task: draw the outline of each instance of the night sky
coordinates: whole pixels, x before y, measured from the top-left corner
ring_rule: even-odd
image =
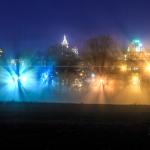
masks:
[[[70,0],[0,0],[0,47],[14,51],[24,49],[40,49],[44,50],[48,48],[49,45],[57,43],[61,41],[64,33],[67,35],[73,45],[81,46],[84,41],[89,38],[101,34],[111,34],[116,38],[122,41],[127,42],[135,37],[140,38],[147,46],[150,39],[150,1],[140,0],[142,1],[134,0]]]

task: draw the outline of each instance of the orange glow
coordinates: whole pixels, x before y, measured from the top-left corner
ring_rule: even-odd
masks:
[[[136,93],[134,92],[139,93],[141,92],[141,82],[140,78],[138,74],[134,74],[131,76],[130,85],[130,91]]]
[[[101,76],[97,77],[96,78],[91,80],[90,86],[91,90],[97,92],[101,89],[103,89],[107,92],[109,92],[113,91],[114,87],[114,80],[110,79],[106,77],[99,77]]]
[[[83,73],[78,74],[82,77],[83,75]]]
[[[134,85],[139,86],[140,85],[140,81],[139,77],[135,75],[136,76],[132,76],[131,80],[131,84]]]
[[[150,64],[147,64],[145,68],[145,72],[150,73]]]
[[[97,77],[93,79],[92,77],[90,81],[89,89],[90,93],[89,91],[88,96],[89,94],[88,98],[92,96],[93,97],[91,99],[95,98],[95,96],[98,101],[98,103],[104,104],[105,102],[106,104],[106,95],[112,95],[114,91],[114,80],[107,78],[109,77],[103,76],[97,76]]]
[[[121,71],[123,72],[127,71],[127,66],[126,65],[122,65],[120,68]]]

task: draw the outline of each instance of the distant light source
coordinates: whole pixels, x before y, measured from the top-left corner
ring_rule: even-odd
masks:
[[[96,76],[93,72],[91,75],[92,78],[95,78]]]
[[[105,81],[102,77],[99,81],[100,86],[101,85],[104,85],[105,83]]]
[[[126,65],[122,65],[121,67],[120,65],[120,70],[123,72],[127,71],[127,66]]]
[[[82,71],[79,75],[82,77],[83,75]]]
[[[138,75],[133,75],[131,79],[131,84],[136,86],[140,86],[140,79]]]
[[[18,79],[24,84],[27,82],[27,77],[25,76],[23,76]]]
[[[27,81],[27,76],[24,75],[18,76],[15,74],[11,76],[8,78],[8,84],[12,85],[10,86],[15,86],[18,84],[19,81],[22,85],[25,85]],[[15,85],[15,84],[16,84],[16,85]]]

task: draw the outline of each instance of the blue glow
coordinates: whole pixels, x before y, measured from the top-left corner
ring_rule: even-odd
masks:
[[[18,61],[18,62],[14,60],[7,63],[9,64],[5,66],[0,66],[0,80],[1,78],[0,82],[0,100],[3,101],[30,101],[38,101],[47,99],[49,100],[56,95],[54,95],[54,90],[58,90],[59,81],[57,76],[56,75],[54,65],[42,66],[31,66],[29,62],[23,61]]]
[[[42,84],[48,85],[49,81],[49,73],[47,72],[45,72],[41,74],[41,80]]]
[[[28,65],[25,65],[25,63],[20,64],[12,63],[11,63],[7,66],[5,66],[0,69],[1,73],[0,76],[3,80],[0,81],[1,89],[2,93],[1,91],[0,97],[5,97],[6,99],[15,100],[21,100],[26,99],[27,95],[28,96],[30,90],[32,92],[37,91],[37,84],[36,80],[35,73],[32,67]],[[5,94],[7,91],[7,95],[3,96],[4,92]]]
[[[135,46],[136,50],[136,52],[141,52],[143,47],[143,45],[140,40],[136,39],[137,40],[133,40],[132,42]]]
[[[39,71],[39,75],[40,85],[43,87],[50,87],[55,85],[54,82],[56,81],[54,81],[56,77],[55,78],[55,74],[53,66],[47,66],[45,67],[41,67]]]
[[[15,86],[20,82],[23,86],[26,85],[28,78],[26,75],[23,75],[19,76],[15,74],[13,75],[11,75],[8,79],[8,84],[10,84],[10,86]]]

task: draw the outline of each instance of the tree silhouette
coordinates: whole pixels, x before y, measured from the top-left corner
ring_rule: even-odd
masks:
[[[83,62],[90,67],[90,69],[94,71],[99,73],[103,73],[109,70],[113,64],[115,59],[118,48],[118,46],[116,42],[109,36],[104,36],[106,35],[102,36],[101,36],[90,39],[87,41],[84,47],[84,52],[82,56]]]

